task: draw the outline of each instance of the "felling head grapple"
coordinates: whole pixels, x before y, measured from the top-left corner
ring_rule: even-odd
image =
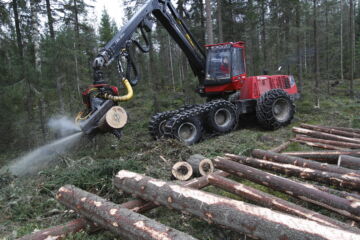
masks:
[[[87,135],[91,137],[98,133],[102,133],[109,132],[113,133],[116,137],[120,138],[122,129],[127,124],[127,113],[121,106],[117,106],[118,102],[126,101],[132,98],[133,92],[131,85],[127,79],[123,78],[122,81],[129,94],[119,97],[118,88],[104,83],[90,85],[82,94],[84,103],[86,107],[85,111],[79,113],[75,120],[79,125],[82,131]]]

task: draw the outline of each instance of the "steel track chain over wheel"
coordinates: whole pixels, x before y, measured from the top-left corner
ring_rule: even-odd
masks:
[[[217,100],[216,104],[212,108],[210,112],[208,113],[206,121],[207,121],[207,125],[213,132],[220,133],[225,133],[231,131],[235,127],[236,123],[236,115],[235,106],[231,103],[229,101],[223,100]]]
[[[257,103],[256,110],[256,116],[258,121],[265,129],[274,130],[289,124],[293,118],[295,111],[295,106],[289,95],[285,91],[281,89],[272,89],[265,93],[261,96]]]
[[[150,122],[149,120],[149,125],[148,129],[150,134],[154,140],[157,140],[164,136],[165,127],[166,121],[176,114],[180,113],[181,112],[192,108],[196,106],[197,105],[185,105],[185,106],[176,110],[161,112],[162,113],[157,113],[151,117]]]

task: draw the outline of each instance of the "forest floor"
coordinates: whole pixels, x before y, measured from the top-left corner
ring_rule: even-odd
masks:
[[[181,160],[186,160],[190,155],[198,153],[210,158],[226,153],[243,154],[247,155],[251,149],[256,148],[268,149],[274,147],[291,138],[293,134],[291,128],[303,122],[315,124],[351,127],[360,127],[359,105],[360,99],[356,98],[352,99],[346,96],[346,86],[344,82],[332,90],[332,94],[321,94],[320,109],[314,108],[314,97],[308,92],[302,95],[302,99],[296,103],[297,112],[291,125],[276,131],[264,131],[255,124],[245,126],[231,133],[205,140],[193,146],[185,146],[179,142],[172,140],[153,141],[148,134],[147,123],[152,110],[151,99],[147,101],[141,91],[132,102],[124,105],[129,114],[130,120],[124,131],[124,135],[120,141],[110,135],[98,136],[95,142],[89,142],[84,139],[70,154],[59,156],[60,160],[55,167],[42,171],[35,176],[19,178],[14,178],[7,176],[0,176],[0,238],[11,239],[30,233],[36,229],[40,229],[64,223],[76,217],[76,214],[68,211],[54,199],[54,194],[63,184],[72,184],[83,189],[94,193],[117,203],[121,203],[132,199],[130,195],[117,192],[112,185],[112,178],[121,168],[145,174],[160,179],[171,180],[171,168],[174,163]],[[207,223],[195,217],[162,207],[160,207],[145,214],[147,216],[177,229],[188,233],[200,239],[243,239],[240,234]],[[338,215],[313,205],[302,202],[288,196],[244,180],[236,179],[242,182],[327,215],[341,219]],[[112,233],[103,231],[95,234],[78,233],[66,239],[112,239],[117,238]],[[210,186],[204,189],[207,191],[238,199],[240,198]],[[0,166],[14,157],[15,153],[0,154]],[[310,149],[305,146],[293,143],[288,150]],[[172,108],[166,104],[164,108]],[[356,88],[360,92],[360,85]]]

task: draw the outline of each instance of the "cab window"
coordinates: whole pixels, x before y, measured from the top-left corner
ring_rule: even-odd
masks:
[[[237,76],[241,74],[245,73],[245,66],[243,56],[243,49],[241,48],[234,47],[232,53],[232,70],[233,76]]]

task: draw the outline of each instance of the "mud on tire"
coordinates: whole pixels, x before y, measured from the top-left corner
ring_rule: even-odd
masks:
[[[285,91],[281,89],[272,89],[261,96],[258,100],[256,108],[256,116],[259,123],[264,129],[274,130],[289,124],[293,118],[295,111],[295,106],[289,95]]]

